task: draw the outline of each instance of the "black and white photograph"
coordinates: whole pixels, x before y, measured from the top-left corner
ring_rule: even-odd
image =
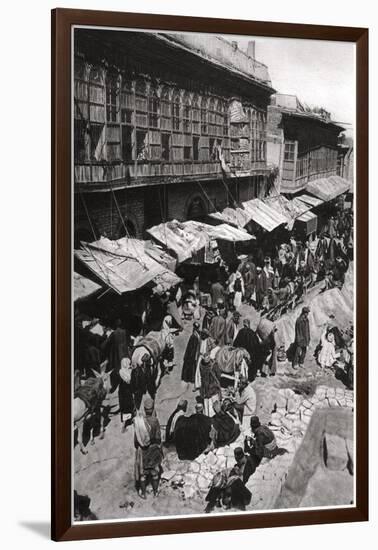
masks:
[[[355,194],[356,48],[353,42],[79,26],[72,28],[72,345],[72,523],[116,521],[351,507],[356,503],[355,461],[356,419],[354,357],[355,343]]]

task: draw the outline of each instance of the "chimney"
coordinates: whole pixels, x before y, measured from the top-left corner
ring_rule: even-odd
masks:
[[[233,41],[231,42],[233,50],[236,51],[238,48],[238,43],[237,41]]]
[[[247,49],[247,55],[251,58],[255,59],[255,41],[253,40],[252,42],[252,40],[248,42]]]

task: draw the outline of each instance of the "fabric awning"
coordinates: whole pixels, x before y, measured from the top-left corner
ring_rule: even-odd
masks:
[[[206,233],[187,226],[183,223],[173,220],[173,221],[162,223],[148,229],[147,231],[153,238],[164,246],[169,250],[173,251],[177,257],[179,262],[182,262],[189,259],[197,252],[203,248],[206,247],[209,241],[209,235]]]
[[[324,203],[324,200],[321,199],[304,193],[305,194],[300,195],[293,200],[295,200],[303,202],[306,205],[311,208],[314,207],[318,206]]]
[[[243,203],[244,208],[251,219],[266,230],[270,232],[280,225],[287,223],[287,218],[279,212],[270,206],[269,206],[260,199],[257,198]]]
[[[74,279],[73,281],[74,285],[73,289],[74,301],[86,298],[90,296],[96,292],[101,288],[101,285],[75,272],[74,273]]]
[[[75,256],[87,266],[98,278],[119,294],[140,289],[148,283],[161,284],[165,290],[179,283],[181,279],[166,267],[160,264],[147,253],[145,242],[137,239],[124,238],[114,241],[102,237],[101,239],[92,243],[82,243],[82,248],[75,251]]]
[[[306,223],[312,220],[317,218],[316,214],[315,214],[309,210],[297,218],[297,220],[304,222],[306,222]]]
[[[338,196],[344,193],[349,191],[350,187],[350,182],[339,176],[331,176],[327,178],[323,178],[312,181],[309,182],[306,187],[306,192],[310,193],[323,200],[324,201],[329,201],[334,199]]]
[[[211,241],[222,240],[233,242],[252,240],[254,237],[242,229],[233,227],[227,224],[222,224],[217,226],[213,226],[205,223],[194,221],[178,222],[176,219],[153,227],[147,230],[149,234],[168,249],[175,253],[180,263],[191,258],[199,251],[204,248],[208,249]]]
[[[250,216],[248,214],[244,209],[240,208],[233,208],[227,207],[221,212],[216,212],[209,215],[211,217],[217,220],[240,228],[246,226],[250,220]]]
[[[248,241],[256,238],[243,229],[234,227],[226,223],[221,224],[216,226],[212,226],[208,224],[203,223],[194,221],[189,221],[184,223],[186,227],[193,227],[200,231],[204,231],[212,238],[218,240],[223,240],[231,242],[237,242]]]
[[[274,209],[279,213],[286,218],[287,222],[287,229],[292,230],[295,221],[298,217],[310,208],[302,202],[295,199],[290,200],[286,198],[282,195],[275,195],[264,198],[264,203]]]

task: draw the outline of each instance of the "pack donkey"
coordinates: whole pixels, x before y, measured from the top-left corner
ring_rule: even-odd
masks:
[[[83,444],[83,431],[85,422],[99,418],[100,422],[101,440],[104,436],[104,415],[101,414],[101,405],[108,395],[111,389],[111,383],[110,376],[113,371],[105,372],[107,361],[101,365],[101,373],[91,369],[95,376],[86,380],[83,385],[76,384],[74,396],[73,409],[74,428],[77,428],[78,442],[80,450],[84,455],[88,453]],[[91,444],[94,444],[94,423],[92,422],[90,433]]]

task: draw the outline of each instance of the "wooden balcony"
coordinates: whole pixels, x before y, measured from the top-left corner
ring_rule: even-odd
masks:
[[[189,161],[173,162],[155,162],[151,161],[126,164],[75,164],[74,171],[75,185],[89,189],[98,189],[112,184],[116,188],[122,186],[135,186],[169,182],[178,178],[188,179],[210,179],[218,176],[222,173],[219,161],[207,162],[193,162]]]

